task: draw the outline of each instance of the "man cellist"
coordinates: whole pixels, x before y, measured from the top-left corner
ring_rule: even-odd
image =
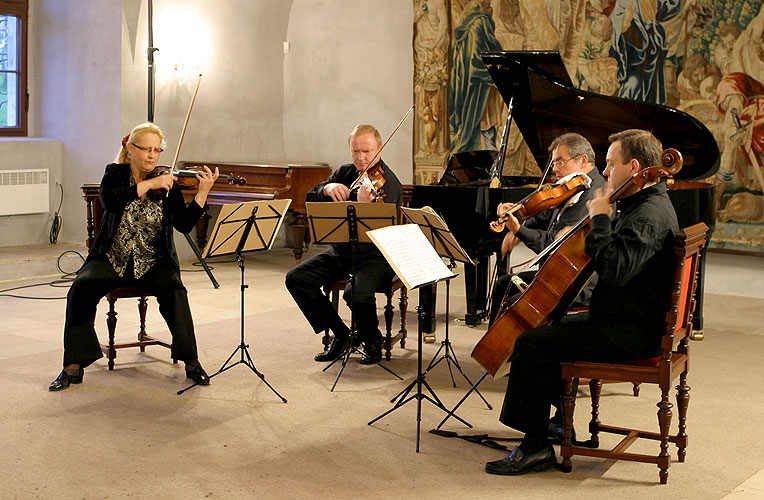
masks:
[[[660,165],[663,150],[660,142],[650,132],[632,129],[611,135],[606,168],[607,188],[598,190],[587,204],[592,227],[585,240],[585,253],[592,259],[598,280],[591,297],[589,313],[565,316],[559,323],[525,331],[517,338],[512,355],[508,384],[500,420],[503,424],[525,433],[522,441],[506,458],[485,464],[486,473],[505,475],[518,475],[553,467],[557,460],[547,435],[550,407],[561,398],[561,361],[573,360],[614,362],[648,358],[658,354],[663,326],[665,303],[670,292],[672,258],[671,247],[678,225],[675,212],[667,194],[665,181],[649,181],[641,187],[637,184],[626,184],[632,175],[647,167]],[[622,185],[627,186],[614,208],[609,196]]]

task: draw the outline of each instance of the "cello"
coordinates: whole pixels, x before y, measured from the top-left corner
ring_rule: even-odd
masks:
[[[594,273],[594,263],[584,251],[584,241],[591,228],[590,217],[585,217],[564,236],[551,245],[541,255],[549,255],[531,283],[516,302],[501,312],[494,323],[474,347],[471,356],[489,373],[495,378],[508,374],[509,362],[517,337],[525,331],[550,324],[562,317]],[[649,182],[671,177],[681,169],[683,162],[682,155],[676,149],[666,149],[662,156],[662,166],[647,167],[634,174],[612,193],[609,199],[611,204],[619,199],[632,185],[642,187]]]

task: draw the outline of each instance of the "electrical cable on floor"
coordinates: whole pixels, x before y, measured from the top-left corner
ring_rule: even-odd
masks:
[[[61,266],[61,260],[64,255],[72,253],[78,255],[84,263],[85,258],[79,252],[72,250],[68,250],[59,255],[57,259],[57,268],[62,274],[62,278],[48,282],[25,285],[0,290],[0,297],[7,297],[34,300],[59,300],[66,299],[66,297],[39,297],[18,295],[7,293],[12,291],[42,286],[49,286],[55,288],[60,288],[69,287],[77,271],[64,271]]]
[[[58,208],[54,214],[52,223],[50,231],[49,240],[51,244],[56,244],[59,233],[61,229],[62,221],[60,214],[61,209],[63,201],[64,193],[62,184],[56,181],[56,185],[60,188],[60,200]]]

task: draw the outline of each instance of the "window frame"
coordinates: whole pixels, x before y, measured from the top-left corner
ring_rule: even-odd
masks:
[[[28,69],[27,57],[28,37],[28,18],[29,0],[0,0],[0,15],[15,16],[19,18],[19,33],[17,43],[18,78],[17,99],[17,106],[18,114],[16,127],[0,127],[0,137],[15,137],[28,135],[28,117],[29,101],[27,73]]]

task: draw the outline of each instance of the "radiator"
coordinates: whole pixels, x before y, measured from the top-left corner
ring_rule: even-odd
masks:
[[[41,213],[49,213],[49,169],[32,169],[30,170],[0,170],[0,215],[11,215]]]

